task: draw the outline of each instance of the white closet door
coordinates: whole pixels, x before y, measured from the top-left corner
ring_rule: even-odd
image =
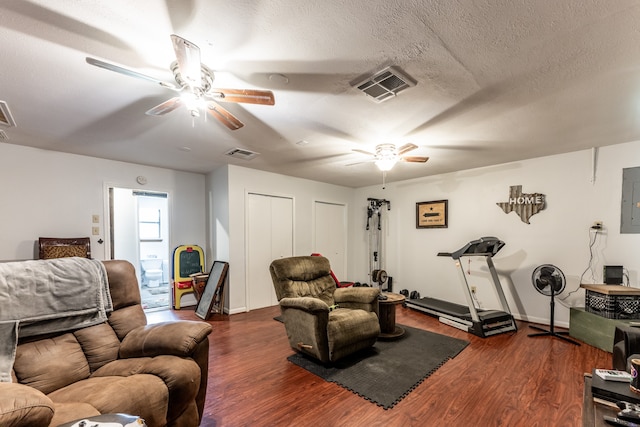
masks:
[[[272,215],[271,228],[272,232],[271,241],[271,253],[272,259],[270,260],[293,256],[293,202],[291,198],[271,197],[271,209]]]
[[[337,204],[315,201],[315,251],[328,258],[331,264],[331,268],[338,280],[345,281],[349,280],[346,276],[347,271],[346,267],[347,225],[346,206],[341,204]]]
[[[277,305],[277,300],[269,271],[269,265],[274,259],[291,256],[293,252],[293,199],[257,194],[249,194],[247,204],[247,279],[248,285],[247,306],[249,310]]]

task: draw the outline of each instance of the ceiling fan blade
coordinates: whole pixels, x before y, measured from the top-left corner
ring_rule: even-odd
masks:
[[[181,76],[190,87],[202,87],[202,82],[201,69],[200,50],[198,46],[191,42],[172,33],[171,38]]]
[[[180,91],[181,89],[170,83],[165,82],[135,71],[106,62],[90,57],[86,57],[86,62],[91,65],[128,76],[140,79],[145,80],[158,84],[163,87],[176,91]]]
[[[228,111],[214,102],[207,102],[207,109],[208,113],[219,121],[231,130],[237,130],[244,126],[244,125],[241,121]]]
[[[353,166],[366,163],[371,163],[375,160],[369,160],[365,161],[360,161],[347,164],[344,166]]]
[[[275,105],[275,98],[273,92],[266,90],[238,89],[213,89],[211,92],[215,95],[219,95],[218,101],[256,104],[265,105]]]
[[[425,163],[429,160],[429,157],[415,156],[404,156],[400,159],[405,162]]]
[[[405,153],[413,150],[419,147],[411,143],[408,143],[404,145],[400,147],[399,146],[397,153],[399,156]]]
[[[156,106],[145,112],[145,114],[155,116],[163,115],[168,113],[178,108],[182,105],[181,97],[174,97]]]
[[[364,150],[358,149],[354,149],[351,151],[353,151],[368,155],[373,156],[375,157],[375,153]]]

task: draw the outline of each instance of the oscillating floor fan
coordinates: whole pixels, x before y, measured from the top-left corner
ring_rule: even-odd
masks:
[[[558,267],[550,264],[545,264],[537,267],[533,272],[532,281],[535,289],[543,295],[550,297],[550,329],[546,330],[537,326],[530,325],[530,328],[542,331],[538,333],[529,334],[529,337],[544,336],[551,336],[556,337],[576,345],[580,345],[579,343],[564,336],[569,333],[565,331],[557,332],[554,329],[555,295],[559,294],[565,289],[566,281],[564,274]]]

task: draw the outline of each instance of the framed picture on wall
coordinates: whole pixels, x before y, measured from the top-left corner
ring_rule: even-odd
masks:
[[[416,228],[448,228],[448,200],[440,200],[438,201],[420,202],[416,203]]]

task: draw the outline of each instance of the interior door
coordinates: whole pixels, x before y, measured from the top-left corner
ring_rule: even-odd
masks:
[[[277,305],[277,300],[269,272],[269,266],[273,259],[293,256],[293,200],[289,198],[249,193],[247,201],[247,307],[250,310]]]
[[[315,247],[314,251],[321,254],[330,260],[332,270],[338,279],[344,281],[350,280],[346,277],[347,220],[346,205],[316,201],[314,214],[315,220]]]
[[[108,207],[108,239],[109,258],[129,261],[135,268],[141,291],[142,304],[145,309],[168,308],[170,303],[170,257],[169,238],[170,234],[169,225],[168,194],[164,192],[143,191],[129,188],[108,187],[109,200]],[[189,305],[187,300],[183,305]],[[195,297],[191,303],[195,303]]]
[[[121,259],[130,261],[136,269],[137,277],[140,277],[139,264],[139,250],[138,241],[137,202],[132,189],[111,187],[109,190],[109,223],[110,259]]]

